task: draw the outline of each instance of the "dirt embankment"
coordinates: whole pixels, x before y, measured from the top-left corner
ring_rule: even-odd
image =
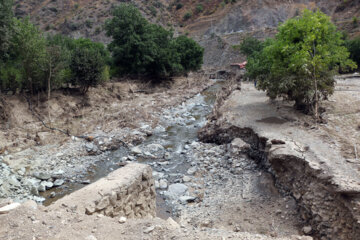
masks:
[[[243,84],[241,92],[235,90],[219,109],[220,117],[210,122],[200,133],[200,138],[206,142],[213,142],[221,144],[229,143],[236,138],[240,138],[252,146],[247,154],[262,167],[267,170],[273,175],[277,185],[284,193],[292,196],[298,204],[298,210],[304,222],[308,225],[303,231],[314,236],[319,239],[357,239],[360,231],[358,207],[360,203],[360,171],[356,168],[358,160],[349,161],[346,157],[348,153],[343,148],[345,138],[351,141],[353,135],[347,136],[348,130],[356,131],[356,123],[340,124],[336,136],[330,131],[343,116],[336,115],[333,110],[329,110],[328,124],[320,126],[313,124],[310,117],[301,114],[293,110],[290,105],[279,101],[269,102],[264,93],[256,91],[251,84]],[[326,105],[337,109],[339,103],[335,100],[342,96],[342,101],[357,101],[350,95],[344,96],[341,90],[345,83],[349,84],[349,79],[338,86],[334,95]],[[348,111],[356,111],[357,106],[352,106]],[[351,155],[356,159],[354,151]],[[350,82],[354,85],[354,80]]]

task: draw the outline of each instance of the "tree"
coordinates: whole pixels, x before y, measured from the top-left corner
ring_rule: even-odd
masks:
[[[121,5],[113,10],[113,18],[106,22],[105,27],[108,36],[112,36],[113,40],[109,45],[109,49],[112,53],[114,68],[117,74],[136,74],[159,77],[158,79],[169,77],[193,70],[197,70],[201,67],[203,54],[203,49],[194,41],[184,36],[174,39],[173,32],[158,25],[149,23],[141,14],[135,6],[128,4],[119,4]]]
[[[46,81],[44,81],[46,73],[46,58],[47,54],[46,49],[46,40],[43,35],[36,26],[35,26],[30,22],[29,18],[22,19],[24,20],[16,19],[14,21],[14,33],[11,41],[12,47],[11,52],[16,60],[21,63],[21,67],[24,74],[24,80],[30,91],[32,95],[36,91],[44,88]]]
[[[347,48],[350,53],[350,57],[353,61],[357,63],[358,67],[360,67],[360,37],[358,37],[352,40],[346,40],[345,44]]]
[[[145,43],[145,36],[146,28],[148,23],[135,6],[127,4],[120,4],[120,6],[115,8],[112,12],[114,18],[106,21],[105,26],[107,36],[111,36],[114,40],[107,46],[112,53],[115,67],[118,73],[139,73],[144,71],[143,66],[147,64],[147,62],[152,60],[143,52],[146,50]]]
[[[103,80],[104,72],[106,69],[106,65],[104,59],[99,50],[95,47],[85,47],[80,40],[80,44],[77,45],[72,55],[72,59],[70,67],[72,74],[74,82],[75,83],[80,86],[81,93],[85,94],[89,88],[98,85]]]
[[[174,45],[175,51],[179,54],[180,58],[180,64],[182,65],[183,69],[184,72],[195,71],[199,70],[201,67],[203,62],[203,58],[204,50],[199,44],[192,39],[191,39],[186,36],[183,35],[178,37],[174,40],[175,44]]]
[[[262,51],[264,47],[264,46],[263,42],[253,37],[246,37],[240,45],[236,46],[234,46],[234,48],[240,50],[241,53],[249,57]]]
[[[12,8],[13,4],[12,0],[0,0],[0,52],[0,62],[4,60],[7,56],[10,43],[11,35],[12,32],[13,14]]]
[[[247,65],[247,69],[250,69],[250,77],[258,79],[258,88],[266,91],[269,96],[273,98],[283,96],[291,100],[294,100],[297,107],[304,106],[313,111],[317,120],[319,117],[318,110],[320,101],[326,98],[333,93],[335,82],[333,76],[340,67],[343,69],[353,68],[357,65],[349,59],[349,53],[345,47],[340,32],[337,31],[335,25],[331,22],[329,17],[319,11],[315,12],[305,10],[301,16],[288,20],[278,28],[278,33],[274,40],[269,40],[265,42],[265,46],[262,51],[251,58]]]

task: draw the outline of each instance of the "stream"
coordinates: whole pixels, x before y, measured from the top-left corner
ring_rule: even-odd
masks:
[[[86,174],[86,181],[82,182],[68,182],[60,187],[52,189],[40,195],[46,199],[43,204],[47,206],[59,199],[107,175],[111,172],[123,166],[125,161],[135,161],[151,165],[154,171],[160,173],[165,173],[168,177],[167,182],[178,182],[179,176],[185,173],[191,166],[187,159],[184,150],[189,149],[189,144],[197,139],[197,132],[206,122],[206,117],[211,111],[216,98],[216,93],[223,86],[224,80],[212,80],[214,84],[202,92],[184,102],[180,105],[164,110],[162,118],[159,126],[152,130],[153,134],[137,147],[145,150],[147,146],[154,147],[160,147],[159,151],[154,154],[144,151],[144,154],[135,154],[129,149],[125,147],[121,147],[117,150],[108,154],[106,159],[96,162],[94,166],[89,169]],[[162,218],[166,219],[167,217],[172,216],[172,209],[166,202],[158,189],[157,200],[157,215]],[[141,128],[150,128],[147,124]]]

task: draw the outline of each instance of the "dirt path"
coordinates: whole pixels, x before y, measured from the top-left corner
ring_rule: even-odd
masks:
[[[355,239],[359,232],[359,225],[360,213],[358,209],[360,189],[360,174],[356,160],[350,160],[345,158],[344,146],[358,142],[356,121],[341,114],[336,115],[334,109],[341,108],[357,117],[358,111],[358,105],[352,104],[358,101],[358,94],[342,94],[340,90],[344,86],[344,82],[340,82],[332,99],[326,104],[330,110],[324,117],[329,120],[327,125],[317,125],[310,116],[306,116],[294,110],[291,104],[281,101],[270,101],[264,92],[257,91],[251,83],[243,83],[241,91],[234,91],[218,111],[218,119],[209,123],[201,134],[203,140],[208,142],[229,143],[235,138],[240,138],[251,145],[248,155],[274,176],[277,186],[296,200],[300,214],[307,227],[305,231],[320,239]],[[336,134],[332,134],[333,129],[337,129]],[[352,85],[350,89],[357,90]]]

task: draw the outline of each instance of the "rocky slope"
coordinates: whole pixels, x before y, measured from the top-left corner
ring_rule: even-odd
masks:
[[[199,41],[205,48],[205,67],[226,66],[230,63],[244,60],[231,46],[240,43],[241,39],[248,34],[263,38],[273,35],[276,31],[278,24],[301,13],[302,8],[319,9],[332,17],[333,21],[338,25],[340,29],[347,32],[351,36],[359,36],[360,30],[360,0],[322,0],[318,1],[310,0],[262,0],[256,1],[238,0],[234,3],[225,4],[225,1],[217,0],[208,1],[170,0],[156,0],[146,1],[134,0],[130,1],[100,0],[91,1],[87,0],[44,1],[26,0],[22,1],[16,0],[15,11],[17,16],[30,15],[32,20],[37,23],[40,27],[48,32],[59,32],[76,37],[85,36],[97,41],[108,43],[110,39],[106,37],[102,27],[106,19],[110,17],[111,8],[121,2],[133,2],[149,20],[167,26],[175,26],[176,31],[189,34]]]

